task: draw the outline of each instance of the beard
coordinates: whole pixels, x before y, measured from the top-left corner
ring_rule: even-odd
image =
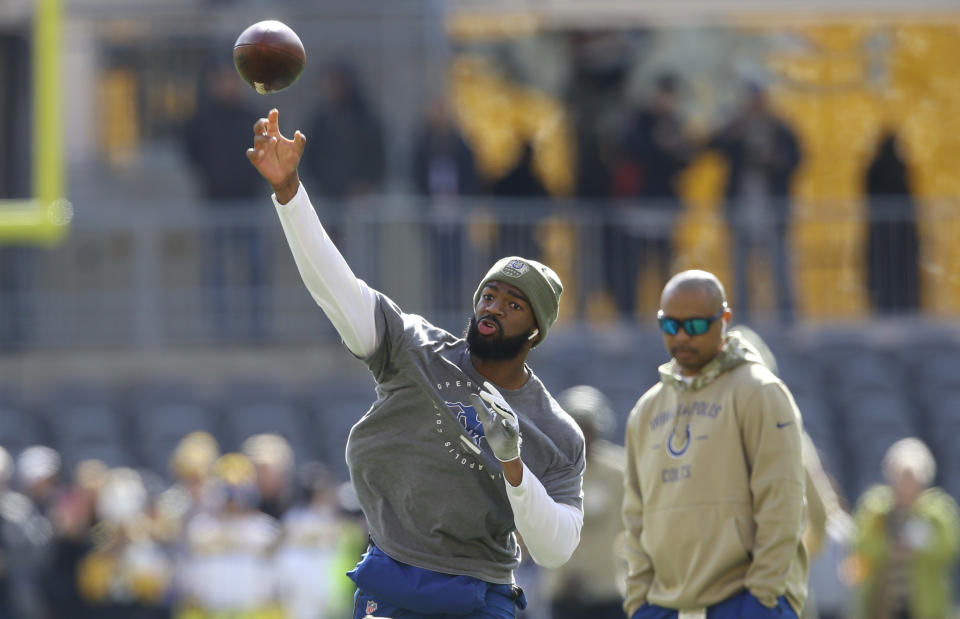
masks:
[[[522,334],[509,337],[502,336],[503,331],[500,323],[490,316],[486,318],[496,323],[499,328],[498,334],[490,338],[479,335],[476,316],[472,316],[465,331],[465,337],[471,354],[482,360],[501,360],[514,359],[521,353],[527,341],[527,335]]]

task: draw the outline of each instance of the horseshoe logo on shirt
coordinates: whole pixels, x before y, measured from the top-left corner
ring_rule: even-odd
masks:
[[[667,451],[672,457],[677,458],[683,455],[688,449],[691,443],[691,433],[690,424],[688,423],[685,428],[685,438],[683,443],[679,449],[675,449],[673,445],[673,441],[675,434],[676,428],[673,429],[670,434],[666,443]]]

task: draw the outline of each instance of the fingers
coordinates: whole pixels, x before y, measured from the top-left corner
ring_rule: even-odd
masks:
[[[253,148],[247,149],[246,153],[248,158],[252,163],[256,163],[263,158],[267,150],[277,142],[277,138],[275,137],[264,135],[255,135]]]
[[[294,143],[294,147],[298,155],[302,155],[307,141],[306,137],[301,131],[297,130],[295,133],[293,143]]]
[[[481,396],[492,404],[496,405],[502,408],[509,410],[510,408],[503,397],[494,385],[488,381],[484,381],[484,388],[486,391],[481,392]]]
[[[493,394],[500,399],[503,400],[502,396],[495,386],[489,381],[484,381],[484,388],[488,391]]]
[[[498,418],[497,414],[476,394],[470,394],[469,398],[481,422],[482,423],[495,422]]]
[[[488,412],[491,412],[485,402],[476,394],[470,394],[469,398],[476,411],[477,410],[483,410]]]
[[[277,108],[272,108],[268,114],[268,130],[270,135],[276,136],[280,135],[279,126],[279,113]]]
[[[484,391],[479,392],[479,397],[487,403],[490,407],[498,412],[501,412],[501,403],[502,399],[499,399],[494,395]]]
[[[279,136],[279,113],[277,109],[273,107],[269,112],[267,117],[258,119],[254,124],[253,131],[255,136]]]
[[[500,393],[492,383],[485,381],[484,384],[485,391],[480,391],[480,396],[483,398],[496,408],[508,412],[512,412],[512,409]]]
[[[487,409],[496,418],[500,419],[505,427],[517,423],[517,417],[510,407],[502,397],[497,397],[499,394],[494,395],[487,392],[481,391],[479,395],[480,399],[488,404]]]
[[[295,150],[298,155],[303,154],[307,139],[305,135],[299,130],[296,131],[292,141],[282,137],[279,127],[279,113],[277,109],[273,108],[268,113],[268,117],[259,119],[254,123],[253,131],[255,138],[255,147],[257,147],[257,138],[271,138],[278,139],[283,138],[285,142],[292,142]]]

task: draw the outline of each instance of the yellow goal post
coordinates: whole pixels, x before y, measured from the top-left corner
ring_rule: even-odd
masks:
[[[31,103],[33,111],[30,146],[31,168],[31,198],[16,200],[0,200],[0,244],[25,243],[53,246],[63,238],[69,226],[73,211],[72,206],[65,196],[65,174],[63,156],[62,84],[61,77],[62,45],[62,0],[36,0],[32,31],[31,58],[32,82]]]

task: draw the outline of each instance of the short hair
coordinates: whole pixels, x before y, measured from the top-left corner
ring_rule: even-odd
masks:
[[[714,274],[707,271],[696,269],[691,269],[676,274],[666,283],[661,296],[661,300],[668,295],[678,290],[701,290],[715,300],[717,305],[721,307],[727,307],[727,299],[723,284]]]
[[[897,441],[888,449],[884,457],[882,466],[885,477],[890,481],[895,480],[901,473],[910,472],[915,479],[924,486],[930,486],[936,474],[936,465],[932,453],[923,441],[914,437],[908,437]]]

